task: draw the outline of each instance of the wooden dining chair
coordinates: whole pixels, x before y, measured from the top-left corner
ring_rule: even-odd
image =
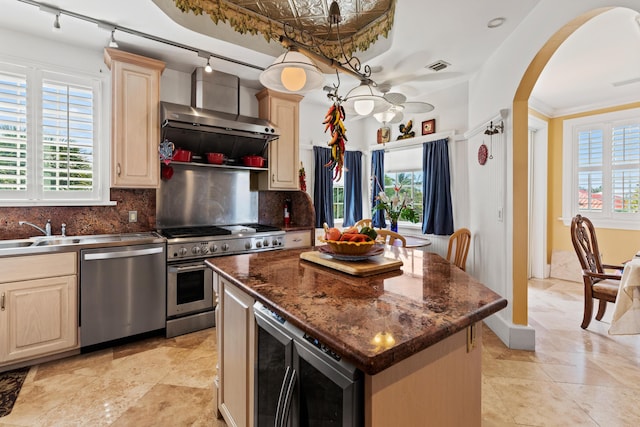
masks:
[[[461,228],[457,230],[450,236],[448,244],[447,260],[451,262],[464,271],[466,270],[466,261],[470,245],[471,235],[470,229],[465,228]]]
[[[402,242],[402,247],[406,247],[406,241],[405,237],[395,232],[385,229],[381,229],[377,231],[378,238],[376,240],[384,243],[390,245],[394,245],[396,240]]]
[[[354,226],[358,228],[359,229],[366,226],[366,227],[372,227],[372,219],[368,218],[364,218],[366,219],[362,219],[356,222]]]
[[[581,328],[586,329],[591,321],[593,309],[593,299],[599,299],[598,311],[595,317],[598,321],[602,319],[606,310],[607,302],[615,302],[619,287],[623,265],[611,265],[602,263],[594,226],[589,219],[577,214],[571,221],[571,237],[573,245],[581,265],[584,285],[584,313]],[[608,274],[605,270],[614,270]]]

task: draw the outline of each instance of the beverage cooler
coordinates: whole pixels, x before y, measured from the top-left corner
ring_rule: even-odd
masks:
[[[362,372],[333,352],[316,339],[306,334],[258,302],[253,306],[257,325],[257,363],[255,377],[255,425],[259,427],[268,426],[284,427],[313,426],[350,426],[355,427],[363,425],[363,376]]]

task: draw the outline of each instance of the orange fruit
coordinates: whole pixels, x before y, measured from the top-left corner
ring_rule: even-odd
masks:
[[[329,228],[326,233],[325,236],[325,240],[337,241],[340,240],[341,235],[342,233],[336,228]]]

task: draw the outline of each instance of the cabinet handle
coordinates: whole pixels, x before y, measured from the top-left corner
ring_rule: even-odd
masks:
[[[275,182],[275,174],[276,173],[272,174],[272,183]]]
[[[117,163],[116,172],[117,172],[117,176],[120,176],[121,174],[121,168],[120,163]]]
[[[0,306],[0,310],[3,311],[5,311],[5,292],[3,292],[1,296]]]

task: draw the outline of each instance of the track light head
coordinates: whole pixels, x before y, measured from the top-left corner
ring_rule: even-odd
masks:
[[[111,33],[111,38],[108,46],[111,48],[118,48],[119,46],[115,39],[114,35],[115,31],[115,29],[113,29]]]
[[[210,73],[213,71],[212,67],[210,63],[210,59],[211,58],[207,59],[207,63],[204,69],[205,72]]]
[[[53,31],[58,31],[61,29],[60,20],[59,22],[60,14],[61,13],[56,13],[53,25]]]

